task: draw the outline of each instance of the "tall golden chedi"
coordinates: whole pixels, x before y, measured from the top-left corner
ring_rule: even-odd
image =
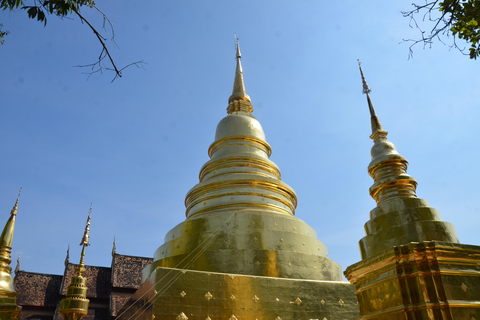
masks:
[[[19,190],[19,195],[11,212],[8,220],[0,237],[0,320],[13,320],[18,319],[20,315],[21,307],[16,304],[17,293],[14,288],[13,283],[14,280],[11,274],[12,267],[10,267],[11,259],[11,250],[15,226],[15,218],[17,214],[20,192]]]
[[[85,249],[89,244],[89,231],[92,208],[90,206],[89,215],[87,220],[83,237],[80,244],[82,248],[80,261],[75,270],[77,274],[76,276],[72,277],[70,286],[67,289],[66,297],[61,302],[59,312],[67,320],[79,320],[88,314],[89,300],[86,298],[87,294],[86,278],[82,276],[86,270],[84,262],[85,253]]]
[[[329,259],[326,246],[316,239],[316,232],[304,222],[294,216],[297,200],[294,190],[281,180],[279,168],[269,159],[271,152],[261,125],[252,114],[253,108],[244,86],[240,49],[237,41],[236,68],[233,92],[228,101],[227,116],[221,120],[217,127],[215,138],[208,151],[211,159],[200,169],[199,182],[186,195],[186,220],[167,233],[164,244],[157,249],[154,255],[154,262],[143,270],[143,284],[119,313],[118,319],[236,320],[251,319],[324,319],[333,320],[358,319],[359,315],[353,286],[347,282],[342,282],[341,266]]]
[[[361,261],[347,268],[345,275],[350,282],[355,285],[362,319],[416,319],[451,319],[480,320],[480,247],[460,244],[453,225],[442,220],[438,211],[428,205],[427,201],[416,197],[416,180],[406,173],[408,161],[398,153],[393,143],[387,141],[387,133],[380,124],[369,95],[370,91],[360,67],[363,84],[363,91],[366,95],[371,116],[373,147],[371,151],[372,160],[367,168],[374,181],[369,192],[377,203],[377,207],[370,212],[370,219],[365,225],[366,236],[360,240]]]

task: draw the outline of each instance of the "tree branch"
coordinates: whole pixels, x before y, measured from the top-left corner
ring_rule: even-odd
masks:
[[[81,20],[87,24],[96,36],[101,44],[103,48],[102,52],[100,53],[98,63],[101,67],[100,63],[104,54],[108,57],[113,67],[116,74],[117,75],[113,78],[115,79],[118,77],[122,77],[122,73],[121,72],[117,67],[104,41],[105,40],[106,40],[87,19],[82,16],[77,10],[73,11],[78,15]],[[105,19],[106,16],[102,13]]]

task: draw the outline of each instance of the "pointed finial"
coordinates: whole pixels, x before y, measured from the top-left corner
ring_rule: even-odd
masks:
[[[20,261],[21,253],[19,253],[19,255],[17,259],[17,263],[14,271],[15,275],[17,274],[20,269]]]
[[[11,215],[14,216],[16,215],[18,210],[18,206],[19,198],[21,193],[22,187],[18,190],[18,194],[15,205],[14,206],[11,211]]]
[[[82,248],[80,261],[75,270],[77,274],[76,276],[72,277],[70,286],[68,286],[66,293],[66,297],[62,299],[60,304],[59,313],[63,315],[65,319],[74,320],[79,320],[88,314],[89,299],[86,298],[87,291],[88,289],[86,285],[86,278],[82,275],[86,272],[86,268],[84,264],[85,250],[86,246],[88,246],[90,221],[92,209],[92,204],[90,204],[89,214],[87,220],[84,234],[81,242]],[[69,250],[68,248],[67,254],[66,265],[68,260]]]
[[[16,300],[17,294],[14,287],[14,279],[11,274],[12,268],[10,265],[11,261],[11,252],[14,233],[18,202],[18,197],[16,203],[10,215],[0,236],[0,309],[3,310],[2,314],[11,307],[16,310],[11,310],[18,315],[21,308],[16,305]],[[16,317],[12,317],[12,319],[16,319]],[[9,320],[10,317],[6,316]],[[3,314],[0,318],[3,318]]]
[[[115,255],[116,251],[115,236],[114,237],[113,244],[112,253],[112,257]]]
[[[83,237],[81,242],[80,245],[89,246],[89,233],[90,223],[92,208],[92,202],[90,205],[89,214],[87,220]]]
[[[20,188],[19,191],[15,204],[12,210],[11,209],[10,217],[7,222],[0,237],[0,247],[4,246],[10,248],[11,248],[12,244],[16,217],[18,209],[19,198],[22,188]],[[10,259],[10,255],[8,253],[8,257],[6,256],[3,258]],[[0,262],[2,258],[2,255],[0,252]]]
[[[236,35],[235,33],[236,43],[236,57],[237,61],[239,59],[241,59],[241,54],[239,44],[239,39]]]
[[[371,89],[369,87],[367,83],[361,67],[361,63],[359,59],[357,59],[361,75],[363,87],[363,91],[361,91],[365,94],[367,94],[371,92]]]
[[[229,98],[229,104],[236,100],[240,100],[248,102],[252,102],[251,101],[250,97],[246,94],[243,77],[243,72],[241,64],[241,56],[239,44],[239,38],[236,37],[236,58],[237,62],[234,83],[232,95]]]
[[[69,255],[70,245],[68,245],[66,256],[64,264],[66,268],[67,264],[68,266],[69,260]]]
[[[362,92],[367,95],[367,100],[371,117],[372,135],[369,137],[376,141],[379,139],[385,139],[388,132],[384,130],[377,116],[371,100],[369,94],[371,90],[367,83],[362,69],[360,60],[357,59],[362,80],[362,84],[363,88]]]
[[[84,234],[82,240],[80,244],[82,247],[80,262],[76,269],[77,274],[80,276],[86,271],[84,264],[85,250],[86,247],[90,245],[89,242],[89,233],[90,223],[92,208],[92,202],[90,205],[89,213],[86,224]]]

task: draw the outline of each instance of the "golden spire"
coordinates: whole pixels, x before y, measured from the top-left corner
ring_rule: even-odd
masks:
[[[11,274],[12,267],[10,267],[11,259],[11,250],[15,225],[15,219],[18,209],[18,205],[21,188],[20,188],[18,196],[9,218],[0,237],[0,319],[17,319],[21,308],[16,305],[17,292],[16,294],[13,284],[13,278]]]
[[[82,247],[80,262],[75,269],[77,275],[72,278],[70,286],[67,289],[66,297],[62,299],[59,312],[63,315],[66,320],[78,320],[88,314],[89,299],[86,298],[87,291],[86,278],[82,276],[86,270],[84,263],[85,249],[89,244],[89,231],[92,208],[92,204],[91,203],[83,237],[80,244]],[[68,257],[68,250],[67,252],[67,259]]]
[[[250,104],[251,100],[249,96],[246,94],[244,82],[243,77],[243,72],[241,64],[241,55],[238,38],[236,38],[236,62],[237,60],[233,90],[232,95],[230,96],[228,101],[229,103],[228,113],[235,111],[244,111],[250,113],[254,110],[253,109]],[[236,109],[231,105],[235,102],[237,102]],[[243,102],[239,104],[238,102]]]
[[[372,121],[372,133],[370,137],[375,141],[371,151],[372,159],[368,167],[368,171],[374,182],[369,190],[372,197],[377,202],[377,207],[370,212],[370,220],[365,224],[366,236],[360,242],[360,247],[362,259],[372,256],[388,248],[413,242],[432,241],[458,242],[454,226],[441,220],[439,213],[435,209],[428,206],[428,202],[415,196],[417,183],[413,177],[407,174],[408,161],[398,153],[393,143],[387,140],[388,132],[383,129],[373,107],[369,94],[371,91],[365,79],[362,68],[360,67],[363,86],[363,93],[366,93]]]
[[[187,194],[185,202],[187,217],[207,212],[223,210],[237,210],[260,208],[281,214],[294,215],[297,202],[296,194],[292,188],[281,181],[280,169],[269,159],[272,150],[266,139],[262,126],[252,113],[253,109],[249,100],[232,100],[227,109],[228,115],[221,120],[217,126],[215,140],[210,146],[208,153],[211,159],[201,168],[199,176],[200,183],[193,187]],[[243,80],[241,73],[240,57],[241,56],[237,38],[237,69],[233,94],[230,99],[239,97],[235,92],[244,93]],[[242,91],[235,88],[243,88]]]
[[[10,249],[12,245],[15,223],[15,216],[17,215],[19,198],[21,193],[22,188],[20,188],[18,192],[18,196],[14,205],[11,211],[11,215],[5,226],[5,227],[0,237],[0,246],[3,247],[10,247]],[[8,258],[10,261],[10,256],[8,253]],[[0,258],[2,255],[2,253],[0,253]]]
[[[66,256],[64,264],[66,268],[69,262],[69,255],[70,245],[68,245]]]
[[[367,100],[371,117],[371,120],[372,134],[371,138],[374,139],[382,137],[385,138],[388,133],[388,132],[383,130],[382,126],[377,116],[371,100],[369,94],[371,91],[366,81],[363,71],[361,67],[361,62],[357,59],[362,80],[363,87],[363,91],[362,92],[367,95]]]
[[[81,245],[89,246],[89,235],[90,221],[92,209],[92,205],[91,203],[89,211],[89,215],[87,219],[87,220],[83,237],[80,244]]]
[[[358,61],[363,85],[363,93],[367,95],[367,99],[371,117],[372,135],[369,137],[375,141],[371,151],[372,160],[369,166],[369,173],[375,181],[370,190],[371,196],[376,200],[377,204],[392,197],[416,197],[415,193],[417,184],[416,180],[407,174],[408,161],[398,153],[393,143],[387,141],[387,136],[388,132],[383,129],[373,107],[369,94],[371,90],[368,85],[364,76],[360,61]]]
[[[82,240],[80,244],[82,247],[80,262],[76,269],[78,275],[81,276],[85,271],[84,263],[85,251],[85,247],[89,246],[89,233],[90,223],[92,208],[92,202],[90,205],[89,214],[86,222],[84,234],[82,238]]]

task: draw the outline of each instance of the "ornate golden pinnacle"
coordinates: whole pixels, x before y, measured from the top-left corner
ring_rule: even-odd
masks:
[[[234,84],[232,94],[229,98],[228,103],[229,101],[229,109],[231,109],[230,106],[234,101],[245,101],[250,107],[250,109],[244,106],[245,111],[250,113],[254,109],[250,106],[251,98],[246,94],[245,87],[243,77],[243,72],[241,64],[241,54],[238,39],[237,37],[236,58],[237,62],[235,76]],[[227,109],[229,113],[231,111]]]
[[[367,94],[371,92],[371,90],[368,85],[365,78],[363,71],[361,67],[361,63],[359,59],[357,59],[361,75],[363,87],[363,91],[361,91],[365,94]]]
[[[82,247],[80,262],[76,269],[77,274],[80,276],[85,272],[84,260],[85,254],[85,248],[90,245],[89,244],[89,233],[90,223],[92,208],[92,204],[90,205],[89,214],[87,220],[83,237],[81,242],[80,245],[84,247]]]
[[[22,187],[21,187],[18,192],[18,194],[15,205],[14,206],[11,211],[11,215],[15,216],[17,214],[18,206],[19,198],[21,193]]]
[[[89,215],[87,219],[87,220],[83,237],[81,242],[80,245],[89,246],[89,234],[90,222],[92,209],[92,205],[91,203],[89,211]]]
[[[366,81],[363,71],[361,67],[361,62],[357,59],[359,65],[359,69],[361,74],[363,90],[362,92],[367,95],[367,99],[371,120],[372,135],[369,137],[376,142],[379,138],[380,139],[386,140],[386,135],[387,137],[388,132],[384,130],[377,116],[371,100],[369,94],[371,91]]]

